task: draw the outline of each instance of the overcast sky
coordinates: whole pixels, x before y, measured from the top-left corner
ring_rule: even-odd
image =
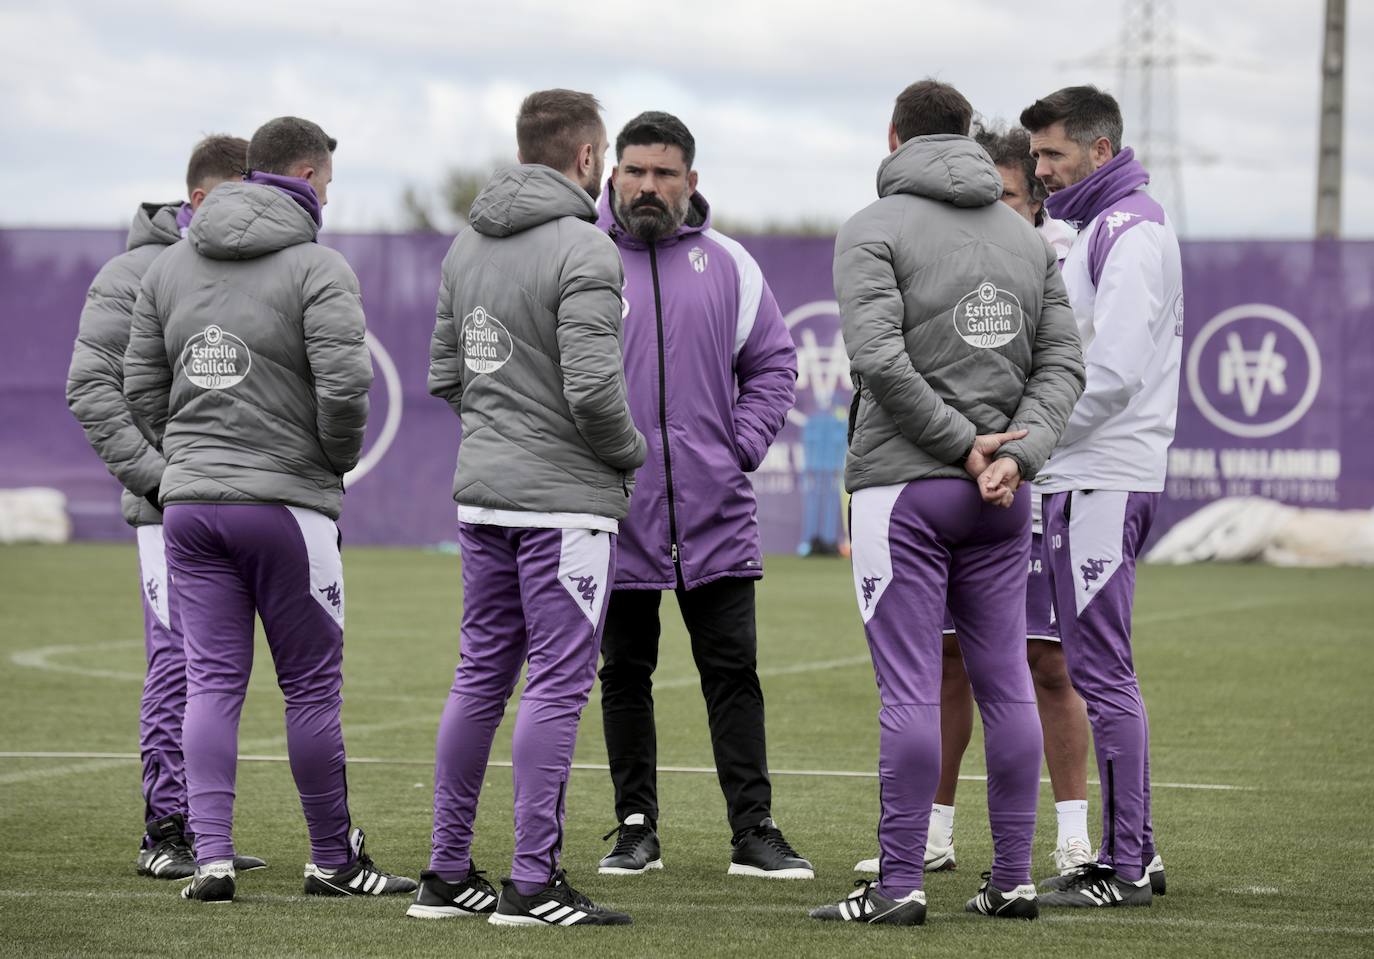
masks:
[[[986,115],[1013,120],[1034,98],[1071,83],[1094,82],[1116,91],[1123,3],[926,0],[916,3],[816,0],[685,0],[664,4],[609,0],[560,5],[523,0],[469,2],[346,0],[47,2],[0,0],[0,171],[5,186],[0,225],[110,225],[125,224],[139,201],[181,197],[187,154],[202,133],[227,131],[247,137],[264,120],[287,113],[311,118],[340,140],[325,226],[350,230],[396,229],[402,221],[399,196],[407,184],[430,189],[446,168],[514,159],[513,116],[525,92],[555,85],[590,91],[601,97],[611,133],[641,109],[664,109],[679,115],[697,136],[700,188],[721,217],[752,222],[840,221],[871,200],[893,97],[905,84],[931,74],[955,85]],[[1304,237],[1313,231],[1322,0],[1217,0],[1178,3],[1177,124],[1187,232],[1191,236]],[[1344,230],[1348,236],[1374,237],[1374,32],[1374,19],[1352,2],[1347,50]],[[1140,130],[1125,96],[1127,144]],[[1153,171],[1170,202],[1167,167]]]

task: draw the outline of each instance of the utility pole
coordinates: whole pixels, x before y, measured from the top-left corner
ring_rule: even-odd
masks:
[[[1180,60],[1175,33],[1175,14],[1173,0],[1126,0],[1117,58],[1119,99],[1129,128],[1127,138],[1134,146],[1139,160],[1152,176],[1151,192],[1162,202],[1181,233],[1186,232],[1186,210],[1177,124],[1177,91],[1176,68]]]
[[[1315,230],[1317,238],[1335,238],[1339,236],[1341,224],[1345,46],[1345,0],[1326,0],[1324,43],[1321,66],[1322,72],[1321,101]]]

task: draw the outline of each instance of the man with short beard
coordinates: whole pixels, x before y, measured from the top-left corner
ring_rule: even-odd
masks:
[[[432,854],[409,915],[420,919],[485,915],[495,925],[556,926],[630,924],[630,916],[595,904],[569,885],[560,863],[568,782],[578,725],[594,679],[608,592],[615,575],[617,534],[628,509],[634,472],[645,460],[645,440],[635,428],[627,403],[620,344],[622,267],[613,244],[593,225],[607,141],[598,101],[588,93],[559,89],[534,92],[522,102],[516,124],[519,164],[495,174],[472,205],[469,227],[456,237],[444,262],[430,355],[429,392],[447,401],[461,419],[462,437],[454,483],[463,584],[460,658],[437,736]],[[473,825],[493,738],[526,660],[529,668],[515,719],[511,750],[514,781],[515,848],[511,872],[498,897],[471,860]]]
[[[137,859],[137,873],[162,879],[185,879],[195,872],[195,861],[186,827],[187,805],[181,728],[186,704],[186,663],[178,606],[167,570],[158,492],[166,462],[133,415],[123,395],[123,357],[129,338],[133,312],[142,277],[163,250],[183,238],[194,214],[215,186],[244,177],[248,141],[228,135],[211,135],[195,145],[186,173],[187,201],[142,204],[130,229],[126,251],[108,262],[94,279],[83,307],[67,383],[67,400],[93,447],[124,488],[121,499],[123,518],[136,529],[144,609],[146,670],[140,710],[140,743],[146,834]],[[265,866],[255,857],[237,856],[234,864],[240,872]]]
[[[650,449],[622,534],[615,586],[609,604],[601,670],[603,719],[616,806],[618,841],[599,867],[604,874],[633,875],[661,867],[652,678],[658,659],[661,591],[675,590],[705,694],[716,766],[732,834],[730,874],[775,878],[812,878],[812,865],[793,850],[771,817],[771,786],[767,772],[763,699],[756,666],[755,582],[763,572],[750,472],[759,466],[794,403],[795,350],[775,300],[756,262],[738,243],[710,228],[710,207],[696,188],[695,141],[687,127],[671,114],[650,111],[631,120],[616,138],[617,165],[600,204],[599,224],[617,244],[625,265],[625,362],[631,409]]]
[[[1150,176],[1122,143],[1122,118],[1116,99],[1093,86],[1065,88],[1035,102],[1020,114],[1037,162],[1036,174],[1048,189],[1047,211],[1079,231],[1062,271],[1085,348],[1087,386],[1035,486],[1041,491],[1050,578],[1069,676],[1088,707],[1103,793],[1103,838],[1097,861],[1046,881],[1045,906],[1148,906],[1165,888],[1163,865],[1154,848],[1148,758],[1148,720],[1133,663],[1131,629],[1136,559],[1145,542],[1164,486],[1168,452],[1176,422],[1183,316],[1180,248],[1164,209],[1143,190]]]

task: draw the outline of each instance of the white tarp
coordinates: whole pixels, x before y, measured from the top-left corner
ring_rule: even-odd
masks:
[[[1173,526],[1145,557],[1148,563],[1180,564],[1208,561],[1258,561],[1281,566],[1374,565],[1374,511],[1309,509],[1294,507],[1260,497],[1232,497],[1215,501]]]
[[[49,488],[20,488],[0,490],[0,544],[19,543],[35,543],[54,544],[68,542],[71,534],[71,523],[66,510],[66,497],[61,491]]]

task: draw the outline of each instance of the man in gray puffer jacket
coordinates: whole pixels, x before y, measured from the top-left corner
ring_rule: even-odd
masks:
[[[614,243],[594,225],[607,137],[596,98],[573,90],[533,92],[522,104],[516,125],[520,164],[496,174],[473,204],[469,227],[456,238],[443,264],[429,375],[429,392],[446,400],[463,421],[455,484],[464,594],[460,661],[437,736],[432,857],[409,915],[419,917],[489,914],[492,923],[519,925],[626,924],[630,917],[595,905],[566,884],[559,864],[567,783],[579,719],[595,676],[608,593],[614,581],[616,533],[628,509],[632,472],[643,463],[647,449],[628,408],[621,348],[621,261]],[[513,865],[499,897],[473,866],[470,854],[476,806],[494,734],[526,659],[530,663],[513,736],[516,841]]]
[[[908,924],[924,922],[923,862],[929,816],[940,769],[940,696],[943,620],[948,605],[984,722],[994,854],[991,877],[965,908],[984,915],[1033,919],[1039,910],[1029,872],[1041,757],[1041,731],[1024,647],[1026,572],[1031,541],[1029,490],[1017,490],[1047,459],[1083,387],[1084,369],[1076,329],[1054,253],[1030,224],[1001,202],[1002,179],[986,152],[967,136],[973,110],[957,89],[927,79],[898,96],[888,139],[893,152],[878,169],[878,200],[848,221],[837,239],[834,275],[855,390],[846,483],[851,493],[854,584],[880,691],[880,882],[812,913],[815,918]]]
[[[210,135],[195,146],[187,166],[187,202],[141,205],[128,235],[127,251],[110,260],[94,278],[82,312],[67,382],[67,403],[85,431],[90,444],[124,488],[121,499],[123,518],[136,529],[144,610],[146,671],[139,711],[145,834],[136,864],[139,874],[168,879],[188,878],[195,870],[194,858],[185,833],[186,793],[181,740],[186,696],[186,669],[178,606],[167,574],[161,512],[156,503],[165,462],[133,416],[123,395],[123,361],[139,287],[144,274],[166,247],[180,240],[194,213],[218,184],[243,178],[248,141],[227,135]],[[242,870],[262,867],[262,861],[240,856],[236,865]]]
[[[364,851],[361,830],[350,828],[340,719],[344,612],[343,578],[337,528],[344,474],[355,465],[361,448],[372,375],[357,279],[341,255],[315,243],[337,143],[312,122],[284,116],[262,126],[248,145],[249,179],[215,189],[190,224],[187,240],[157,259],[144,278],[125,360],[125,393],[133,410],[146,422],[167,463],[160,488],[169,568],[178,590],[186,649],[188,698],[184,722],[186,777],[197,870],[183,897],[223,902],[235,896],[232,829],[238,722],[253,660],[254,612],[260,614],[285,700],[288,750],[310,836],[313,861],[304,869],[306,894],[345,895],[410,892],[415,882],[378,871]]]

